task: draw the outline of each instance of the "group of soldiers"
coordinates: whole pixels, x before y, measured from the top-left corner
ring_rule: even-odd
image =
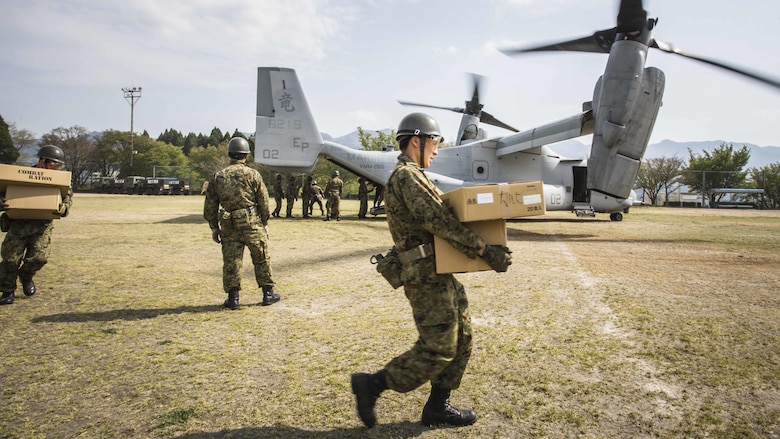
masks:
[[[324,190],[312,176],[308,176],[305,183],[300,191],[302,218],[308,218],[313,216],[313,207],[317,204],[325,221],[335,220],[340,222],[340,200],[343,193],[344,184],[340,177],[340,171],[334,170],[328,183]],[[283,203],[286,199],[286,213],[285,218],[294,218],[293,211],[295,202],[299,200],[299,187],[295,176],[290,176],[286,185],[283,182],[283,176],[277,173],[273,187],[276,206],[270,216],[280,218]],[[359,219],[365,218],[368,211],[368,194],[375,189],[374,207],[381,205],[383,198],[383,187],[361,177],[359,181],[358,197],[360,201]],[[326,202],[323,209],[323,198]]]
[[[401,150],[397,163],[386,184],[386,211],[388,228],[394,243],[396,265],[394,269],[411,307],[418,340],[406,351],[394,357],[373,373],[357,372],[349,376],[358,416],[367,428],[377,424],[376,404],[382,393],[389,390],[405,394],[429,382],[431,386],[430,395],[422,409],[421,421],[424,425],[468,426],[477,421],[475,410],[455,408],[450,402],[451,392],[459,388],[472,352],[472,329],[468,300],[464,286],[451,274],[437,274],[434,235],[438,236],[470,258],[482,258],[495,272],[506,272],[512,261],[511,250],[506,246],[489,244],[458,220],[441,199],[441,193],[424,171],[431,165],[443,140],[437,121],[425,113],[411,113],[400,122],[396,138]],[[281,301],[281,294],[275,290],[268,250],[268,221],[271,216],[267,189],[260,173],[245,163],[251,151],[246,138],[234,137],[228,144],[229,166],[213,174],[206,189],[203,214],[210,227],[212,240],[221,245],[223,264],[223,288],[227,296],[223,307],[238,310],[244,249],[248,248],[254,268],[255,281],[262,292],[261,306],[268,306]],[[6,234],[2,244],[2,262],[0,266],[0,305],[13,305],[17,279],[21,280],[23,292],[27,297],[37,293],[33,275],[46,264],[51,240],[51,220],[7,220],[0,227]],[[326,220],[340,220],[339,203],[344,186],[336,170],[323,192],[311,176],[302,196],[304,217],[310,216],[313,204],[318,202],[322,213],[322,196],[328,196]],[[62,170],[65,165],[63,151],[54,145],[46,145],[39,151],[37,168]],[[287,189],[287,217],[291,217],[293,202],[298,198],[295,177],[291,177]],[[361,215],[365,217],[369,189],[368,181],[360,179]],[[279,217],[282,197],[282,178],[279,174],[274,185],[278,203],[272,216]],[[58,210],[59,217],[67,216],[72,200],[70,192]],[[0,211],[9,207],[0,196]]]

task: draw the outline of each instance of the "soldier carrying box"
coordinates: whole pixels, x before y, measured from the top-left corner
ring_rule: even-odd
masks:
[[[21,282],[25,296],[33,296],[37,291],[33,277],[48,261],[53,226],[52,219],[29,219],[18,217],[12,220],[7,213],[3,212],[0,218],[0,225],[6,234],[2,244],[2,261],[0,265],[0,305],[8,305],[13,303],[17,284],[17,277]],[[38,162],[34,168],[49,170],[41,172],[40,185],[45,186],[49,178],[46,174],[50,171],[62,171],[65,166],[65,154],[59,147],[52,145],[44,145],[38,152]],[[55,212],[47,211],[55,218],[67,217],[72,201],[72,192],[68,186],[66,195],[62,198],[57,190],[54,195],[59,202]],[[15,200],[7,199],[7,192],[16,186],[9,185],[2,190],[0,210],[12,212]],[[70,179],[69,171],[66,179]]]

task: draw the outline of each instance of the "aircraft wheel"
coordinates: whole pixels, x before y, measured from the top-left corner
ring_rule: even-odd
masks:
[[[613,221],[622,221],[623,217],[622,213],[616,212],[610,214],[610,219]]]

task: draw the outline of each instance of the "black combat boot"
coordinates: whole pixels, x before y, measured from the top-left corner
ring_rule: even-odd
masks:
[[[356,406],[359,417],[366,427],[370,428],[374,426],[377,420],[374,408],[377,400],[382,392],[387,389],[386,378],[386,370],[381,370],[375,374],[361,373],[356,373],[351,375],[351,385],[353,394],[356,396]]]
[[[36,286],[32,278],[28,279],[21,279],[21,282],[23,287],[23,291],[24,295],[29,296],[31,296],[35,294],[37,290],[36,291]]]
[[[263,299],[260,306],[268,306],[277,302],[282,298],[279,294],[274,292],[273,286],[262,286],[263,295]]]
[[[0,305],[8,305],[13,304],[14,300],[14,292],[4,292],[0,298]]]
[[[421,420],[424,425],[429,426],[439,425],[466,426],[475,423],[478,415],[472,410],[461,410],[451,406],[449,402],[450,390],[435,386],[432,386],[431,393],[427,402],[424,407]]]
[[[223,305],[224,307],[233,310],[239,310],[239,290],[235,289],[231,289],[228,293],[228,297]]]

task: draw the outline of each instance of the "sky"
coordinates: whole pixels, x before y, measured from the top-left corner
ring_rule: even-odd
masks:
[[[257,66],[289,67],[296,69],[320,131],[339,138],[361,127],[368,130],[393,129],[409,111],[427,111],[438,120],[446,138],[454,138],[461,116],[452,112],[401,106],[398,99],[449,107],[462,107],[471,94],[468,73],[485,76],[479,93],[486,111],[522,131],[580,113],[583,102],[591,100],[596,80],[603,72],[607,58],[604,54],[557,52],[509,57],[497,50],[566,40],[614,27],[618,4],[616,0],[165,0],[0,0],[0,117],[40,137],[58,127],[82,126],[91,131],[130,130],[131,108],[121,89],[127,87],[143,88],[133,112],[134,132],[147,131],[154,139],[166,129],[208,134],[215,126],[224,132],[254,132]],[[652,49],[647,64],[665,71],[666,90],[650,143],[668,139],[682,142],[712,140],[780,147],[780,91],[721,70]],[[780,0],[644,0],[649,16],[660,19],[652,36],[689,52],[713,58],[780,79]],[[490,136],[510,134],[504,129],[487,127]]]

